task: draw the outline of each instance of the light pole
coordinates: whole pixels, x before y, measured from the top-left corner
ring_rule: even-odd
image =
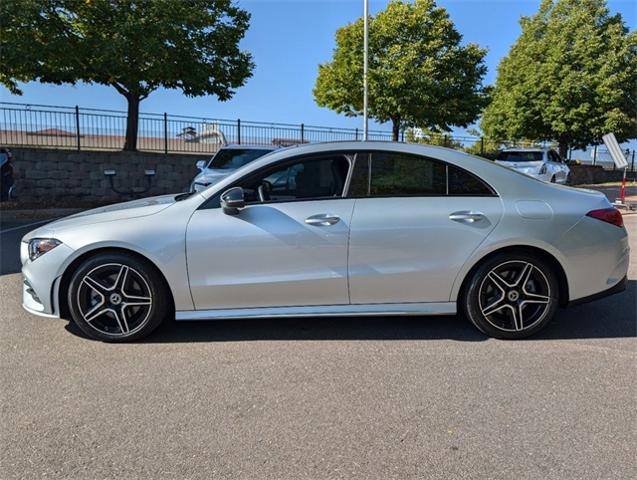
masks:
[[[364,55],[363,78],[363,140],[368,141],[368,0],[364,0]]]

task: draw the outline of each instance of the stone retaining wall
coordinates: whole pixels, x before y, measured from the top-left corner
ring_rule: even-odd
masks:
[[[88,151],[83,152],[54,149],[13,148],[16,185],[19,205],[81,206],[116,202],[139,197],[181,192],[186,190],[197,171],[195,165],[196,161],[209,158],[211,154],[170,154],[114,151],[110,152]],[[572,184],[593,184],[621,180],[622,171],[608,171],[599,166],[571,165]],[[112,179],[116,192],[111,186],[109,177],[104,175],[104,170],[114,170],[116,174]],[[149,183],[144,170],[154,170],[155,174],[150,180],[150,189],[144,191]],[[635,177],[635,173],[629,174],[630,179]]]
[[[596,184],[621,180],[623,176],[623,170],[604,170],[602,166],[582,165],[573,165],[569,166],[571,171],[571,185]],[[627,177],[631,179],[635,177],[634,173],[628,172]]]
[[[190,182],[198,171],[195,166],[196,161],[210,158],[210,154],[169,154],[115,151],[111,152],[88,151],[84,152],[46,149],[11,148],[14,155],[14,175],[19,204],[38,204],[71,205],[76,201],[82,204],[105,203],[125,200],[139,196],[148,196],[187,191]],[[106,169],[115,171],[115,175],[112,179],[115,190],[126,193],[118,193],[111,188],[110,179],[103,174]],[[154,170],[156,174],[148,179],[145,174],[145,170]],[[146,191],[148,183],[150,179],[150,188]]]

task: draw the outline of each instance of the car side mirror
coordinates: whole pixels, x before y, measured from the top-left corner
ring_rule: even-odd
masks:
[[[206,161],[204,160],[200,160],[196,162],[196,168],[202,171],[204,170],[206,165]]]
[[[245,203],[244,192],[241,187],[234,187],[227,190],[221,194],[220,201],[222,209],[225,214],[232,215],[237,215],[241,209],[245,207]]]

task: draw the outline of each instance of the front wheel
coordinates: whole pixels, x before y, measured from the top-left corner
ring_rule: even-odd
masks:
[[[75,271],[71,279],[68,294],[68,304],[72,318],[79,328],[91,338],[111,342],[118,342],[135,340],[146,336],[159,326],[172,310],[168,289],[162,277],[150,263],[135,256],[123,253],[102,253],[88,259]]]
[[[558,281],[553,269],[544,261],[531,255],[523,254],[500,254],[486,261],[474,271],[461,297],[461,306],[469,320],[481,331],[495,338],[510,339],[525,338],[543,329],[552,319],[558,306]]]

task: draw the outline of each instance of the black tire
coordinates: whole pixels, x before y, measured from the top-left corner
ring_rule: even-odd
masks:
[[[550,183],[556,183],[556,177],[553,175],[550,180]]]
[[[499,253],[480,264],[472,273],[460,297],[460,308],[469,320],[482,332],[494,338],[507,339],[519,339],[528,337],[545,328],[555,315],[559,302],[559,293],[558,278],[552,267],[542,259],[527,253]]]
[[[97,254],[84,261],[72,275],[68,292],[68,304],[72,319],[87,337],[108,342],[123,342],[136,340],[147,336],[172,314],[172,305],[168,288],[161,274],[149,262],[130,254],[114,252]]]

